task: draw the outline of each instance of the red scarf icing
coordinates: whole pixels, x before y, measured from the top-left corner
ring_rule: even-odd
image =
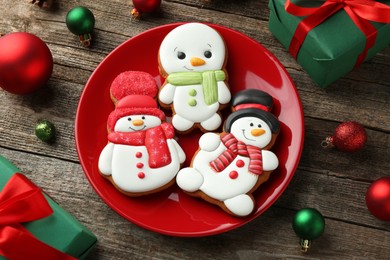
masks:
[[[141,131],[133,132],[112,132],[108,134],[108,139],[111,143],[128,145],[137,146],[146,146],[147,151],[149,156],[149,168],[159,168],[168,165],[171,161],[171,157],[169,149],[167,143],[167,139],[170,139],[174,137],[174,129],[172,125],[168,123],[164,123],[159,126],[145,130]]]
[[[220,172],[226,168],[236,157],[238,155],[249,157],[250,159],[249,168],[248,166],[249,171],[257,175],[261,175],[263,171],[262,162],[262,156],[261,149],[255,146],[247,145],[243,142],[236,139],[233,134],[229,133],[230,134],[221,135],[221,140],[227,149],[214,160],[210,162],[210,165],[215,171]]]

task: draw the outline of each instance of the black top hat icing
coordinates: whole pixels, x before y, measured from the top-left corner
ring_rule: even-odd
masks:
[[[278,133],[280,129],[280,124],[277,118],[273,114],[269,112],[273,105],[273,100],[272,96],[265,92],[257,89],[247,89],[237,93],[234,97],[232,101],[232,105],[236,111],[230,114],[226,120],[224,124],[224,128],[226,132],[230,132],[231,127],[234,122],[238,119],[244,117],[256,117],[261,119],[267,123],[271,129],[272,133]]]
[[[237,93],[233,98],[232,102],[232,106],[236,109],[234,110],[239,110],[241,106],[245,105],[245,107],[250,107],[262,109],[268,111],[272,109],[273,104],[273,100],[272,96],[265,92],[258,89],[247,89]]]

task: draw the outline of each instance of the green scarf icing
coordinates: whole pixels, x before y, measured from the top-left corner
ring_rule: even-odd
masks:
[[[217,82],[220,81],[225,80],[226,76],[224,71],[220,70],[214,70],[216,71],[192,72],[183,72],[171,73],[167,78],[168,83],[177,86],[184,86],[198,84],[202,84],[204,96],[205,103],[208,105],[214,104],[214,103],[218,102],[218,87]]]

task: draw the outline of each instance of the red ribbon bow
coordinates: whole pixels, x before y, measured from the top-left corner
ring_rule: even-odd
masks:
[[[15,173],[0,193],[0,255],[12,260],[37,259],[62,259],[70,260],[74,258],[42,242],[36,238],[23,227],[21,223],[33,221],[52,215],[53,211],[43,195],[40,189],[36,186],[23,175],[19,173]]]
[[[319,7],[301,7],[294,4],[289,0],[287,0],[285,4],[285,10],[289,13],[296,16],[307,16],[298,24],[288,50],[296,60],[300,48],[310,30],[314,28],[330,17],[335,13],[342,9],[346,12],[359,29],[363,32],[366,38],[366,42],[364,50],[358,57],[355,66],[360,65],[364,60],[369,49],[374,46],[376,40],[377,30],[369,21],[384,23],[390,23],[390,6],[371,0],[328,0]]]

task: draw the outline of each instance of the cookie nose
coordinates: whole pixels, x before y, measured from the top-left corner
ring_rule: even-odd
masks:
[[[142,126],[144,123],[144,121],[140,119],[135,119],[137,120],[133,120],[132,122],[134,126]]]
[[[196,57],[192,57],[190,60],[191,65],[194,66],[200,66],[205,64],[206,63],[203,59]]]
[[[252,136],[256,136],[256,137],[261,135],[265,133],[265,130],[263,129],[258,128],[256,129],[251,130],[251,134]]]

